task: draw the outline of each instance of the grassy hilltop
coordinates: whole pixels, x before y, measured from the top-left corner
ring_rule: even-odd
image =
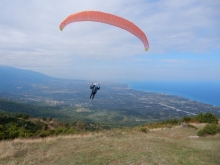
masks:
[[[0,130],[4,132],[5,137],[12,134],[17,133],[19,138],[8,138],[14,140],[0,140],[0,164],[4,165],[23,164],[59,165],[76,164],[90,165],[107,164],[117,165],[118,164],[167,164],[172,165],[181,164],[204,165],[208,164],[212,165],[219,164],[220,156],[220,125],[217,117],[211,113],[199,114],[193,117],[185,117],[180,120],[175,119],[133,127],[117,129],[113,128],[109,130],[99,128],[91,130],[91,127],[79,123],[70,127],[56,121],[45,120],[38,118],[33,118],[24,114],[13,114],[1,112],[0,125]],[[37,132],[31,132],[36,129],[38,128]]]
[[[40,139],[16,139],[12,141],[0,141],[0,164],[30,164],[52,165],[59,164],[82,164],[87,165],[110,164],[114,165],[121,164],[133,164],[137,165],[144,164],[164,164],[175,165],[180,164],[205,165],[207,164],[212,165],[219,164],[220,156],[220,135],[218,134],[213,136],[201,137],[197,138],[197,130],[193,128],[177,126],[172,128],[163,128],[151,129],[148,133],[127,129],[117,129],[99,132],[100,133],[90,133],[74,135],[51,137]],[[198,124],[195,126],[199,128],[204,126],[204,124]]]

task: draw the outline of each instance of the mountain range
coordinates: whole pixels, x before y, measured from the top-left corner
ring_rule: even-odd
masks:
[[[49,79],[54,79],[51,77],[47,76],[47,75],[36,72],[29,70],[18,69],[13,67],[5,66],[0,66],[0,80],[1,78],[0,85],[0,91],[3,92],[7,92],[16,93],[20,90],[18,89],[26,89],[30,87],[30,84],[37,83],[42,83]]]

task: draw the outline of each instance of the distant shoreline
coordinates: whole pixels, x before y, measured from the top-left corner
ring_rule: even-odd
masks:
[[[216,83],[195,83],[197,82],[182,83],[156,82],[134,82],[130,83],[127,83],[129,89],[137,90],[147,92],[152,92],[179,96],[192,100],[215,106],[220,107],[220,84]]]

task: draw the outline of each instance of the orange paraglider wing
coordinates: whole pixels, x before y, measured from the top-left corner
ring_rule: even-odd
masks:
[[[74,22],[87,21],[91,21],[104,23],[116,26],[117,27],[121,28],[128,31],[140,39],[144,45],[146,52],[149,48],[149,44],[147,38],[145,34],[141,29],[131,22],[121,17],[106,13],[98,11],[83,11],[71,15],[66,18],[60,25],[60,30],[62,31],[65,27],[67,25]]]

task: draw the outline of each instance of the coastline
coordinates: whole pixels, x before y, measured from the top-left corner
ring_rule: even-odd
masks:
[[[128,88],[130,89],[142,91],[147,92],[161,93],[164,94],[179,96],[191,100],[204,103],[204,104],[208,104],[213,106],[220,107],[220,85],[217,83],[204,83],[190,82],[186,83],[180,82],[182,83],[166,82],[139,82],[130,82],[126,84],[128,84]]]

